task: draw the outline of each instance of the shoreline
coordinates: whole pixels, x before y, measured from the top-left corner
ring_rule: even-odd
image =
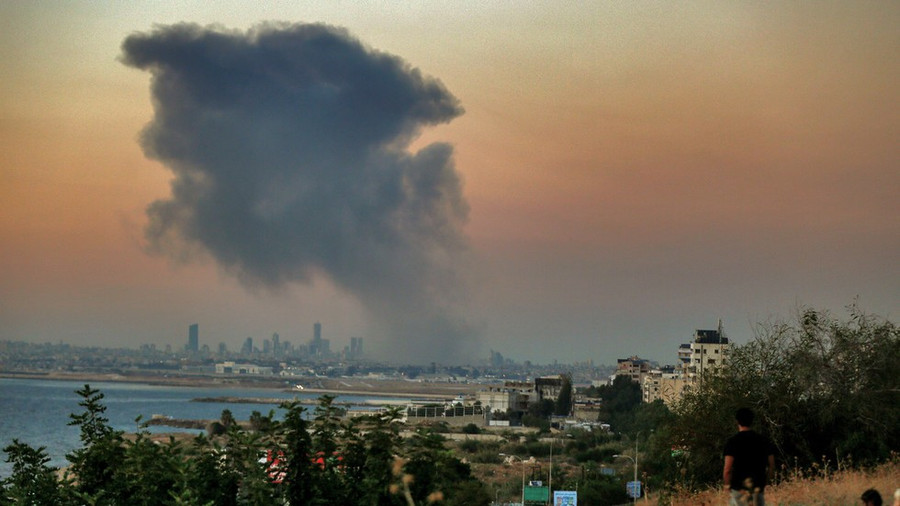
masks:
[[[102,382],[143,384],[155,386],[170,386],[216,388],[242,388],[337,396],[344,395],[382,397],[418,398],[434,400],[439,399],[453,399],[459,396],[471,395],[486,386],[480,384],[423,382],[394,379],[343,377],[339,378],[279,377],[244,377],[177,374],[139,374],[127,373],[36,371],[22,372],[0,371],[0,378],[17,379],[66,381],[87,383]],[[303,386],[299,390],[296,385]]]

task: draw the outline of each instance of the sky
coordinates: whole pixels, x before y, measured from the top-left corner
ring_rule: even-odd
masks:
[[[34,2],[0,2],[0,339],[109,346],[184,345],[189,324],[199,323],[201,344],[236,349],[247,336],[308,342],[316,321],[337,350],[359,335],[371,356],[398,361],[476,362],[496,350],[517,361],[609,364],[631,355],[674,364],[678,345],[722,319],[726,334],[738,344],[751,340],[758,325],[808,306],[844,315],[847,304],[895,321],[900,307],[900,57],[900,4],[893,2],[238,2]]]

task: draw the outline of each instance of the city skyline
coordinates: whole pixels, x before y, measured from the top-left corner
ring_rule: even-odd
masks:
[[[187,241],[176,255],[154,253],[147,236],[149,206],[172,199],[173,168],[148,155],[141,132],[155,117],[152,74],[127,63],[124,41],[176,23],[216,24],[241,34],[263,22],[322,23],[342,29],[368,49],[398,58],[459,101],[457,106],[419,126],[404,153],[413,157],[435,143],[448,146],[446,167],[459,177],[460,219],[453,238],[463,245],[451,276],[458,289],[429,309],[453,307],[446,326],[464,329],[472,358],[485,357],[492,348],[517,361],[607,360],[635,355],[662,362],[697,329],[714,328],[719,318],[736,345],[751,339],[755,323],[790,316],[799,304],[840,313],[856,300],[864,310],[895,319],[900,298],[900,209],[895,196],[900,186],[897,95],[900,4],[845,2],[785,6],[744,2],[530,3],[523,5],[403,5],[306,3],[267,5],[183,3],[6,2],[0,5],[0,139],[4,154],[0,176],[0,339],[104,345],[158,343],[184,344],[184,329],[193,322],[227,342],[270,336],[308,336],[310,322],[322,321],[339,343],[361,335],[373,356],[404,355],[383,318],[374,317],[379,301],[410,301],[362,283],[350,270],[323,264],[335,255],[320,255],[302,275],[274,284],[242,268],[208,243]],[[408,358],[447,353],[428,341]],[[458,341],[435,339],[452,348]]]

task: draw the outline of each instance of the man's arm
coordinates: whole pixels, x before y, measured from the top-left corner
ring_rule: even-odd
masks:
[[[767,471],[767,480],[770,484],[774,477],[775,459],[773,454],[769,454],[767,460],[768,460]]]
[[[734,458],[732,455],[725,455],[724,460],[723,477],[724,487],[727,491],[730,488]]]

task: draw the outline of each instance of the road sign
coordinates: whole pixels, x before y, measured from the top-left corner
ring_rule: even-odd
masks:
[[[629,481],[626,485],[626,489],[629,497],[633,498],[637,498],[641,497],[641,481]]]

